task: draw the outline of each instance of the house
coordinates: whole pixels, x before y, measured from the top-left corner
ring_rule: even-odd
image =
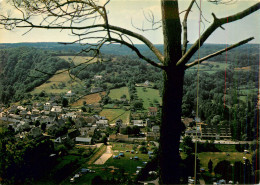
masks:
[[[95,75],[94,78],[94,80],[100,80],[104,77],[101,75]]]
[[[196,123],[195,122],[193,118],[189,118],[185,117],[186,118],[182,118],[182,121],[186,128],[190,127],[194,124],[192,123]]]
[[[76,143],[84,144],[89,145],[93,144],[92,138],[88,137],[76,137],[75,142],[76,140]]]
[[[21,111],[26,111],[26,108],[22,106],[17,106],[17,109]]]
[[[29,135],[33,137],[34,138],[36,138],[42,135],[42,131],[39,127],[35,127],[33,128],[29,131]]]
[[[63,110],[61,106],[53,106],[51,109],[51,114],[56,115],[57,115],[61,114]]]
[[[144,86],[149,86],[150,84],[148,80],[147,79],[144,83]]]
[[[20,121],[20,123],[16,126],[15,131],[16,131],[20,132],[25,130],[30,129],[30,127],[29,123],[23,122],[25,121]]]
[[[95,121],[99,120],[93,116],[85,118],[86,123],[90,123],[93,124],[97,122]]]
[[[71,97],[75,95],[76,94],[71,91],[73,90],[68,91],[65,95],[67,97]]]
[[[33,108],[31,112],[32,115],[39,115],[40,114],[40,110],[39,110],[35,108]]]
[[[78,130],[80,131],[80,135],[83,136],[87,136],[87,135],[89,128],[90,127],[82,127]]]
[[[77,137],[81,135],[80,134],[79,130],[75,129],[70,129],[69,131],[68,129],[67,138],[73,140]]]
[[[44,105],[44,110],[49,111],[51,110],[52,106],[50,102],[46,102]]]
[[[80,117],[74,120],[75,124],[75,127],[79,129],[80,128],[86,126],[87,124],[86,120],[82,117]]]
[[[158,111],[158,108],[156,107],[149,107],[148,110],[148,116],[156,116]]]
[[[161,132],[160,131],[160,127],[157,125],[156,125],[152,127],[152,132],[157,133]]]
[[[160,135],[160,133],[148,132],[147,131],[146,137],[146,141],[157,141],[159,139]]]
[[[96,126],[92,126],[92,128],[91,126],[87,132],[88,136],[91,137],[93,136],[97,128]]]
[[[132,120],[133,125],[135,126],[144,127],[146,125],[146,121],[144,120],[145,121],[141,120]]]
[[[108,120],[100,120],[96,121],[96,124],[98,128],[105,128],[109,126],[108,124]]]
[[[91,92],[90,90],[91,93],[95,93],[103,91],[104,90],[100,87],[95,87],[91,88]]]

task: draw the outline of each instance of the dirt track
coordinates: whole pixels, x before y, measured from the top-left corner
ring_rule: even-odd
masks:
[[[107,146],[106,152],[97,160],[96,160],[94,164],[99,164],[97,165],[104,164],[112,155],[112,148],[111,150],[112,146]]]

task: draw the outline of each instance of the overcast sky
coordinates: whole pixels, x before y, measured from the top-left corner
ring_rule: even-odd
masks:
[[[160,20],[161,15],[160,0],[112,0],[108,6],[109,14],[109,20],[110,24],[126,28],[144,35],[155,44],[163,44],[162,34],[162,30],[144,32],[144,33],[137,30],[131,25],[131,20],[136,27],[142,27],[143,23],[148,28],[149,28],[142,12],[148,13],[151,10],[155,16],[156,20]],[[224,25],[225,30],[219,29],[214,32],[205,43],[216,43],[231,44],[250,37],[254,35],[255,39],[249,43],[260,43],[260,11],[258,11],[241,20],[228,24]],[[73,41],[74,38],[70,36],[68,31],[59,31],[35,29],[23,36],[21,35],[27,31],[27,29],[16,29],[12,31],[7,31],[0,28],[0,43],[30,42],[58,42]],[[227,5],[221,4],[217,5],[207,2],[207,0],[202,0],[202,9],[204,17],[211,23],[213,19],[211,13],[213,12],[220,18],[243,10],[259,1],[260,0],[234,0],[234,3]],[[198,38],[199,32],[199,13],[197,8],[193,5],[193,10],[189,17],[188,26],[189,31],[188,34],[188,39],[191,44]],[[179,5],[180,11],[184,10],[188,7],[190,0],[179,0]],[[8,9],[3,4],[4,0],[0,0],[1,4],[0,7],[0,11],[7,11]],[[204,21],[206,28],[211,24]],[[203,32],[205,26],[201,25],[201,32]],[[184,16],[181,13],[181,18]],[[199,0],[197,0],[198,4]]]

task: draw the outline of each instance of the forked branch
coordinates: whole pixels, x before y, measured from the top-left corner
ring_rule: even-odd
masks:
[[[230,23],[243,18],[247,16],[260,9],[260,2],[259,2],[254,5],[241,12],[238,13],[231,16],[226,17],[218,19],[215,15],[216,14],[212,14],[214,18],[214,20],[212,24],[211,24],[201,36],[192,46],[185,54],[176,64],[177,66],[186,64],[199,48],[199,47],[203,45],[203,44],[214,31],[218,28],[225,24]],[[227,21],[228,19],[228,23]]]

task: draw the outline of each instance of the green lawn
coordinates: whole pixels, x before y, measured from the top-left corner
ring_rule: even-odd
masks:
[[[217,164],[217,163],[223,160],[226,160],[232,162],[230,163],[234,163],[236,161],[243,161],[243,158],[244,156],[251,161],[252,157],[252,155],[250,154],[245,154],[242,152],[202,152],[198,154],[199,160],[200,158],[201,167],[206,168],[204,169],[208,170],[208,163],[210,159],[212,160],[213,164],[213,169]],[[227,153],[230,155],[228,156],[227,157]]]
[[[128,87],[123,87],[119,88],[110,90],[109,97],[112,99],[116,99],[120,100],[121,96],[125,94],[127,99],[128,100],[129,100],[129,96]]]
[[[122,119],[123,123],[129,123],[129,121],[130,111],[126,111],[122,109],[103,109],[100,113],[101,116],[105,116],[109,121],[109,123],[116,123],[114,122],[118,119]]]
[[[148,107],[152,107],[150,105],[150,103],[153,103],[154,105],[154,100],[157,100],[161,105],[162,100],[159,94],[159,90],[150,88],[140,87],[136,87],[138,99],[139,98],[143,100],[143,103],[144,109],[148,109]]]

